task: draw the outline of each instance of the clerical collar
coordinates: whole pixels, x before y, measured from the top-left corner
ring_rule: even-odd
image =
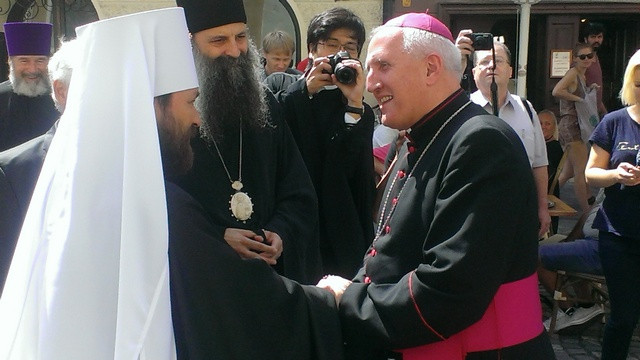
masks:
[[[444,122],[457,110],[465,104],[469,100],[462,89],[458,89],[428,113],[411,127],[407,135],[407,136],[411,142],[421,142],[425,139],[431,138]]]

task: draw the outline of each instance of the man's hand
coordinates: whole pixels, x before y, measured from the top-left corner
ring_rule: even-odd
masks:
[[[355,82],[350,84],[343,84],[338,81],[333,73],[327,57],[320,57],[314,59],[312,68],[307,75],[306,80],[307,91],[310,95],[314,95],[324,87],[330,85],[336,85],[341,91],[347,100],[349,106],[358,107],[363,107],[363,97],[366,81],[362,65],[358,59],[345,59],[340,63],[344,65],[353,68],[357,74]]]
[[[277,233],[265,230],[263,230],[265,234],[266,238],[266,243],[269,244],[270,250],[261,253],[260,256],[268,262],[269,259],[273,260],[274,264],[278,260],[281,255],[283,251],[283,241]]]
[[[326,275],[320,280],[316,286],[324,289],[328,290],[333,293],[337,304],[339,304],[341,298],[344,292],[347,288],[352,282],[351,281],[338,276],[330,275]]]
[[[363,105],[363,97],[366,80],[360,61],[356,59],[345,59],[340,63],[355,70],[357,75],[354,83],[346,84],[340,83],[335,76],[335,74],[331,74],[332,83],[339,88],[347,100],[349,106],[361,108]]]
[[[539,233],[538,238],[542,238],[549,230],[550,224],[551,224],[551,220],[548,209],[548,205],[543,208],[539,208],[538,214],[540,225]]]
[[[267,240],[250,230],[231,228],[226,228],[224,235],[224,239],[242,259],[249,259],[258,258],[262,259],[271,265],[275,265],[278,257],[282,250],[282,242],[280,239],[280,251],[278,252],[276,248],[265,243]]]
[[[471,34],[473,31],[469,29],[465,29],[460,31],[456,40],[456,46],[460,50],[461,54],[461,59],[462,69],[466,69],[468,56],[471,56],[474,50],[473,45],[472,39],[465,35]]]
[[[331,67],[329,63],[329,59],[326,57],[319,57],[313,60],[313,64],[306,77],[306,81],[307,91],[309,95],[313,95],[317,93],[321,89],[325,86],[334,84],[333,83],[331,71]]]

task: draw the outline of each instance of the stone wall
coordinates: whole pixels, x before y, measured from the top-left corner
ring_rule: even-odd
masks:
[[[306,27],[313,16],[327,9],[338,6],[344,7],[353,11],[361,17],[369,34],[370,30],[382,23],[382,0],[287,0],[293,11],[300,25],[301,39],[302,44],[306,44]],[[142,11],[166,7],[175,6],[175,1],[157,0],[153,1],[149,0],[144,1],[134,0],[93,0],[93,3],[100,18],[101,19]],[[255,7],[253,3],[259,3],[261,0],[252,0],[252,6],[247,7],[247,11],[253,11]]]
[[[306,29],[313,16],[325,10],[338,6],[348,8],[361,17],[365,26],[367,39],[371,30],[382,23],[383,5],[383,0],[287,0],[296,17],[300,27],[301,45],[301,52],[304,54],[306,50]],[[153,0],[147,0],[143,1],[135,0],[92,0],[100,19],[103,19],[136,12],[166,7],[175,6],[175,1]],[[262,2],[261,0],[250,0],[250,6],[246,6],[248,13],[260,8],[258,4]],[[365,97],[367,102],[375,105],[375,101],[371,95],[365,91]],[[366,55],[368,40],[367,40],[363,49],[361,59],[363,62]],[[258,44],[261,39],[254,39]],[[251,18],[251,13],[247,15]]]
[[[299,10],[296,15],[302,29],[303,37],[303,44],[306,40],[306,27],[315,15],[325,10],[338,6],[348,8],[361,17],[364,23],[368,36],[371,30],[382,23],[382,0],[343,0],[339,1],[303,0],[288,0],[291,5],[295,4]]]
[[[147,0],[143,1],[135,0],[92,0],[92,1],[100,19],[105,19],[127,14],[135,13],[137,12],[175,6],[175,1],[159,0]]]

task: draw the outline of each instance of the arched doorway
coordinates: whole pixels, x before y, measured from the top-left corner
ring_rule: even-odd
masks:
[[[17,0],[15,4],[10,8],[7,17],[7,22],[38,21],[50,21],[54,26],[54,38],[75,38],[75,27],[82,25],[98,20],[98,16],[95,8],[91,0]]]
[[[294,38],[296,45],[296,50],[294,56],[294,62],[298,62],[302,56],[306,56],[306,44],[301,44],[301,35],[299,23],[296,15],[291,6],[287,0],[243,0],[247,14],[248,27],[252,38],[258,47],[261,47],[262,38],[268,33],[277,30],[281,30],[287,32]]]
[[[91,0],[18,0],[8,8],[7,17],[6,22],[43,21],[53,23],[53,49],[57,49],[61,38],[68,39],[76,38],[75,27],[82,25],[98,20],[98,16],[95,8]],[[0,48],[0,58],[2,59],[4,66],[0,67],[0,79],[7,79],[8,75],[8,68],[7,63],[8,57],[4,33],[2,32]]]

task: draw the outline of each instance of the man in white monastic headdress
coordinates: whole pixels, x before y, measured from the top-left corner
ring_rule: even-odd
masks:
[[[182,10],[167,9],[103,21],[78,29],[82,56],[74,71],[66,109],[46,159],[18,243],[0,305],[0,359],[242,359],[303,359],[338,360],[343,358],[336,302],[328,291],[312,286],[303,286],[279,275],[263,259],[243,259],[217,234],[214,222],[195,199],[170,181],[190,168],[194,157],[189,142],[200,122],[194,103],[197,96],[196,77]],[[194,292],[192,286],[200,286],[202,291]],[[116,48],[121,58],[113,59]],[[202,282],[203,273],[212,276]]]
[[[97,22],[78,28],[78,45],[82,50],[71,81],[65,111],[42,168],[15,252],[0,303],[0,359],[171,359],[176,357],[169,299],[168,227],[162,160],[159,139],[167,139],[167,134],[182,134],[188,141],[192,128],[199,125],[199,117],[193,105],[197,92],[197,81],[183,9],[172,8],[131,15]],[[171,168],[188,168],[189,146],[177,151],[186,153],[186,164],[171,162]],[[162,154],[168,161],[174,152],[163,148]]]

